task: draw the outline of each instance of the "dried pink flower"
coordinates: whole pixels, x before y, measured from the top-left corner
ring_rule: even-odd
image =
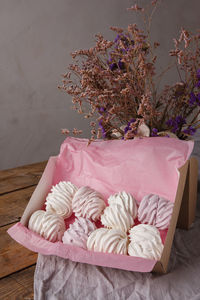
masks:
[[[67,135],[71,132],[67,129],[61,129],[62,134],[65,134]]]
[[[182,27],[179,38],[174,39],[174,48],[168,54],[176,59],[174,65],[177,71],[178,82],[170,86],[165,86],[162,91],[158,88],[160,80],[170,68],[169,66],[157,76],[155,64],[158,56],[154,53],[159,45],[157,41],[151,42],[150,35],[151,21],[156,8],[161,1],[155,0],[146,7],[142,8],[135,4],[129,10],[143,13],[142,16],[145,20],[145,30],[141,30],[136,24],[129,24],[126,30],[118,27],[110,27],[116,34],[116,38],[112,41],[107,40],[100,34],[95,36],[95,46],[85,50],[81,49],[72,53],[74,63],[69,66],[69,70],[63,76],[62,85],[59,87],[72,96],[73,108],[86,119],[94,118],[90,123],[91,129],[91,136],[89,144],[96,138],[104,138],[108,139],[119,138],[130,139],[143,135],[144,130],[146,135],[158,136],[160,132],[170,132],[183,139],[192,134],[200,127],[200,122],[196,120],[200,113],[200,32],[194,35]],[[74,128],[73,134],[79,134],[83,131]],[[63,133],[69,134],[68,130],[64,128]],[[192,120],[192,114],[196,112],[195,116]]]
[[[72,132],[74,135],[80,135],[82,132],[82,130],[77,130],[79,129],[74,128]]]

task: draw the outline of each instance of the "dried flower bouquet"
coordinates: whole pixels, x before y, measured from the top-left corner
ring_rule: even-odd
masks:
[[[178,39],[174,39],[174,49],[170,51],[169,55],[175,58],[174,63],[160,74],[156,74],[156,50],[160,43],[150,41],[151,24],[153,15],[160,1],[154,1],[149,5],[143,8],[135,5],[128,9],[141,14],[144,22],[144,29],[139,29],[136,24],[130,24],[127,29],[110,27],[116,34],[116,38],[112,41],[107,40],[100,34],[96,35],[96,45],[88,50],[79,50],[72,53],[73,62],[64,76],[62,86],[59,87],[72,96],[73,108],[85,118],[90,118],[91,134],[91,141],[97,138],[114,139],[132,139],[139,136],[168,136],[177,137],[184,140],[193,135],[200,126],[199,120],[200,106],[200,32],[193,34],[182,28]],[[161,92],[158,87],[160,80],[172,66],[177,70],[177,82],[171,86],[166,85]],[[73,134],[80,134],[81,130],[74,129]],[[70,133],[65,128],[62,133]]]

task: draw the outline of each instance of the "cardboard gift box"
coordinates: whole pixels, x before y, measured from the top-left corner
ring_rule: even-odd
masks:
[[[177,221],[180,228],[188,228],[194,220],[197,191],[197,178],[198,174],[197,161],[195,158],[189,158],[193,148],[193,141],[182,141],[173,138],[157,137],[155,138],[147,138],[124,141],[120,140],[105,141],[99,140],[94,142],[88,146],[88,140],[84,139],[67,138],[61,146],[60,154],[56,157],[50,158],[41,179],[32,196],[25,210],[20,222],[9,229],[8,232],[16,241],[33,251],[47,255],[55,255],[75,261],[85,263],[134,271],[145,272],[155,271],[161,273],[166,272]],[[160,231],[162,240],[164,244],[164,249],[160,261],[125,255],[102,253],[90,251],[74,246],[66,245],[61,242],[52,243],[44,239],[27,228],[29,218],[34,211],[44,208],[44,203],[47,195],[50,191],[51,187],[62,180],[70,181],[78,186],[89,186],[100,192],[104,197],[105,201],[110,195],[123,190],[129,192],[136,198],[138,202],[147,194],[153,193],[164,197],[175,203],[169,229]],[[65,220],[66,227],[73,222],[75,217],[73,216]]]

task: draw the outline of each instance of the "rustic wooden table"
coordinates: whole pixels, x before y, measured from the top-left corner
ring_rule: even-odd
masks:
[[[26,206],[41,176],[47,162],[42,162],[12,169],[0,171],[0,299],[5,300],[19,299],[28,300],[33,299],[33,279],[37,254],[30,251],[14,241],[7,233],[7,229],[19,221]]]

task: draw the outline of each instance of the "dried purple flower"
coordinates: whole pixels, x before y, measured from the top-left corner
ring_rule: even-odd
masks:
[[[102,124],[102,123],[101,119],[99,122],[99,126],[101,129],[102,134],[103,138],[106,138],[106,132]]]
[[[195,106],[196,105],[200,106],[200,93],[196,94],[198,95],[196,96],[193,91],[192,93],[190,93],[189,105],[191,106]]]
[[[180,115],[175,118],[175,122],[179,125],[182,125],[186,123],[186,120]]]
[[[157,137],[158,135],[158,129],[154,128],[153,127],[151,134],[152,137]]]
[[[114,42],[117,43],[120,38],[120,35],[118,34],[115,39]]]
[[[167,126],[171,127],[171,131],[174,133],[175,133],[179,130],[180,130],[183,125],[186,124],[186,120],[180,115],[177,116],[177,117],[169,119],[166,123]]]
[[[189,101],[189,105],[192,106],[196,104],[196,97],[193,91],[192,93],[191,91]]]
[[[190,126],[186,129],[182,131],[185,133],[185,134],[193,136],[195,134],[196,130],[197,129],[191,126]]]
[[[117,69],[118,67],[116,63],[111,63],[109,66],[110,70],[113,71]]]
[[[106,111],[107,110],[103,107],[101,107],[100,106],[99,111],[100,114]]]
[[[172,127],[174,124],[174,120],[172,119],[170,119],[166,121],[166,125],[170,127]]]
[[[129,130],[131,130],[131,124],[135,122],[136,120],[137,119],[132,118],[128,123],[124,130],[125,135]]]
[[[198,80],[200,81],[200,69],[198,69],[196,75]]]
[[[195,87],[200,88],[200,80],[196,83]]]

